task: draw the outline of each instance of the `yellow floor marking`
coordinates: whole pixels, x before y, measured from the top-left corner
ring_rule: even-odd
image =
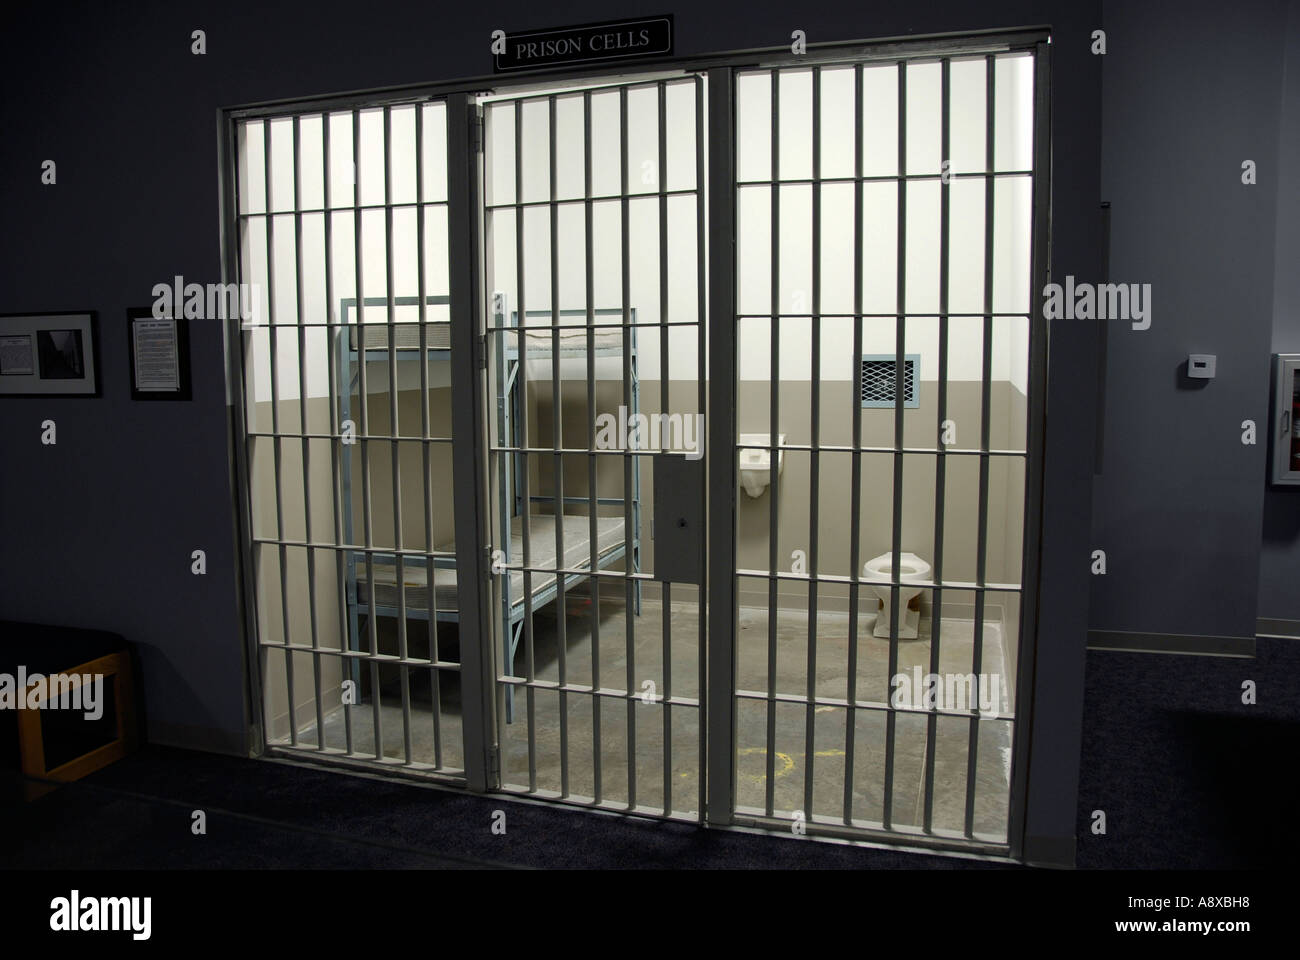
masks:
[[[774,779],[786,776],[796,767],[793,755],[778,751],[774,756],[780,760],[780,765],[774,764]],[[841,757],[845,755],[844,750],[834,749],[814,751],[814,757]],[[766,756],[767,750],[761,747],[751,747],[738,750],[738,756],[744,756],[757,754]],[[766,777],[765,773],[760,775],[744,774],[747,778],[756,783],[765,783]],[[800,753],[794,756],[805,756]]]

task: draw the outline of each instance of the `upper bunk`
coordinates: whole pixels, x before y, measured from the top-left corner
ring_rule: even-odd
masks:
[[[508,328],[501,326],[502,314],[494,314],[494,331],[504,333],[499,339],[504,348],[504,360],[519,360],[521,336],[524,341],[528,360],[572,359],[586,357],[589,352],[595,357],[621,356],[626,352],[635,357],[637,350],[635,309],[629,310],[630,322],[624,325],[622,308],[603,308],[591,312],[592,322],[586,322],[589,315],[585,309],[560,310],[558,324],[534,322],[539,319],[552,317],[551,310],[527,310],[525,316],[530,321],[519,331],[517,311],[510,311]],[[427,296],[425,300],[424,323],[420,324],[419,297],[394,297],[392,301],[392,342],[394,351],[402,354],[421,351],[449,356],[451,348],[449,305],[448,296]],[[369,361],[386,358],[389,348],[388,297],[366,297],[365,302],[366,313],[383,312],[383,319],[356,323],[356,298],[346,298],[341,301],[341,325],[344,351],[354,360],[363,348]]]
[[[518,361],[520,353],[520,339],[524,341],[527,360],[549,360],[556,356],[562,359],[584,358],[589,354],[594,357],[620,357],[626,352],[635,357],[637,350],[637,332],[634,308],[629,311],[630,320],[626,327],[622,322],[623,312],[621,308],[604,308],[591,311],[592,322],[585,322],[590,313],[584,309],[559,310],[559,323],[527,323],[528,318],[552,318],[552,310],[526,310],[524,327],[519,327],[517,311],[511,311],[508,327],[498,329],[506,361]],[[626,346],[624,340],[624,329],[628,333]]]

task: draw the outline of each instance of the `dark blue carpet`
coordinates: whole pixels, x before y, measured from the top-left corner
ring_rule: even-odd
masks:
[[[1077,862],[1080,867],[1185,869],[1274,867],[1300,858],[1300,840],[1294,827],[1294,771],[1300,760],[1300,642],[1259,638],[1255,660],[1093,651],[1088,654],[1079,807]],[[1106,835],[1091,833],[1093,810],[1106,811]],[[1242,683],[1248,679],[1256,682],[1256,704],[1242,704]]]
[[[110,868],[420,868],[424,867],[817,869],[978,869],[998,866],[967,860],[699,828],[440,790],[306,767],[157,747],[148,748],[80,782],[59,787],[34,802],[10,804],[3,812],[10,839],[0,850],[0,867],[57,869]],[[1087,868],[1190,869],[1276,866],[1300,858],[1300,841],[1291,824],[1290,774],[1300,748],[1300,643],[1260,639],[1255,660],[1096,652],[1089,653],[1078,817],[1078,866]],[[190,817],[195,809],[207,813],[207,835],[193,836]],[[497,837],[489,829],[496,810],[506,811],[506,835]],[[1256,705],[1241,704],[1244,680],[1257,682]],[[1107,832],[1092,834],[1092,810],[1106,812]]]

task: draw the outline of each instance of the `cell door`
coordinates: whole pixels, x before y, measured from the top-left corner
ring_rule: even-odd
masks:
[[[227,269],[259,297],[254,317],[230,323],[253,678],[267,750],[648,816],[1015,853],[1025,773],[1018,722],[1032,670],[1047,334],[1030,295],[1047,253],[1046,43],[982,39],[862,58],[864,49],[724,58],[708,68],[354,103],[250,109],[230,118]]]
[[[480,99],[483,135],[482,169],[489,547],[498,784],[505,791],[673,818],[700,820],[703,808],[704,558],[705,221],[704,78],[679,73],[671,77],[625,79],[603,85],[501,92]]]
[[[254,110],[231,121],[227,272],[242,284],[241,317],[230,319],[231,375],[239,418],[238,462],[245,551],[244,580],[256,714],[267,751],[425,776],[482,788],[486,785],[477,630],[470,627],[478,607],[472,507],[472,455],[461,452],[473,432],[471,386],[464,371],[473,352],[469,262],[451,242],[451,224],[466,211],[469,166],[462,97],[459,116],[441,99],[340,109]]]
[[[734,523],[713,528],[734,547],[732,594],[714,592],[734,610],[734,645],[720,642],[715,603],[713,712],[729,710],[714,751],[711,819],[852,837],[885,837],[1008,853],[1015,835],[1016,714],[1033,609],[1032,587],[1037,549],[1033,504],[1046,342],[1032,305],[1031,275],[1045,235],[1045,118],[1036,91],[1045,44],[1035,50],[738,70],[734,76],[735,418],[727,455],[737,476]]]

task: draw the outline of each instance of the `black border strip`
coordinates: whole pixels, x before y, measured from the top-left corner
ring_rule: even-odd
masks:
[[[1088,650],[1254,658],[1256,650],[1256,638],[1252,636],[1241,637],[1231,636],[1191,635],[1100,630],[1088,630]]]

